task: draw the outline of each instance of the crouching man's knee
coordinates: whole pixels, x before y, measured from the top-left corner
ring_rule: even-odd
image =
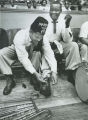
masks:
[[[88,62],[88,49],[87,45],[82,44],[80,48],[80,53],[82,61],[83,63],[83,61]]]
[[[72,49],[73,50],[78,50],[79,48],[77,43],[75,42],[71,42],[70,46]]]
[[[82,50],[85,52],[87,52],[87,48],[88,50],[87,46],[88,45],[82,44],[81,49]]]

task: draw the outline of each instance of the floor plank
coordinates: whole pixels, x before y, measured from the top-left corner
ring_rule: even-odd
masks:
[[[37,92],[33,89],[33,86],[31,86],[29,80],[30,78],[26,75],[27,76],[22,75],[22,76],[19,75],[14,77],[16,82],[16,86],[12,91],[10,95],[4,96],[3,93],[3,88],[5,87],[6,81],[4,77],[2,75],[2,80],[0,80],[0,107],[3,107],[9,105],[13,105],[21,103],[28,103],[29,101],[29,99],[32,95],[32,93],[38,93],[39,96],[33,96],[35,102],[39,109],[46,108],[50,109],[52,112],[53,117],[49,120],[88,120],[88,105],[85,104],[81,102],[76,93],[75,88],[72,84],[67,81],[67,77],[66,75],[60,76],[58,76],[58,83],[56,85],[52,86],[52,93],[51,97],[47,98],[46,98],[42,95]],[[25,83],[27,87],[25,88],[22,87],[22,83]]]
[[[51,110],[53,115],[52,120],[88,120],[88,105],[87,105],[83,103],[78,103],[80,104],[74,104],[63,106],[62,106],[51,108],[49,109]]]
[[[6,81],[5,79],[1,80],[0,81],[0,103],[2,104],[9,103],[26,100],[29,100],[30,97],[33,97],[35,100],[38,106],[41,108],[51,107],[56,106],[64,105],[68,104],[79,103],[80,101],[75,90],[74,86],[70,83],[67,81],[67,77],[65,76],[62,77],[58,76],[58,84],[57,84],[53,86],[52,87],[52,93],[51,97],[47,98],[46,98],[38,92],[33,89],[33,86],[31,86],[29,80],[30,78],[28,76],[24,77],[23,76],[21,77],[18,76],[18,78],[16,75],[15,79],[16,83],[16,87],[12,90],[11,94],[7,95],[8,96],[3,95],[3,88],[5,87]],[[22,87],[22,83],[25,83],[27,87],[25,88]],[[35,96],[32,96],[32,94],[34,94],[35,92]]]

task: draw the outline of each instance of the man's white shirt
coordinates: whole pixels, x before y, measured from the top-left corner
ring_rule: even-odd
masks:
[[[53,29],[53,24],[50,20],[48,27],[46,31],[46,33],[44,37],[44,39],[46,39],[50,42],[55,42],[55,44],[56,44],[58,49],[61,54],[62,54],[63,50],[62,45],[61,46],[60,41],[67,42],[72,42],[73,38],[72,32],[70,27],[68,28],[65,27],[65,22],[64,17],[63,19],[59,19],[58,22],[57,24],[56,22],[56,33],[53,32],[54,27]],[[72,36],[70,36],[71,33]],[[57,43],[58,41],[58,45]]]
[[[80,29],[80,32],[79,37],[88,38],[88,21],[84,23],[83,23]]]
[[[32,45],[32,41],[29,36],[29,28],[21,30],[15,35],[13,42],[14,43],[16,52],[19,60],[22,64],[26,70],[33,74],[36,70],[35,69],[32,64],[29,58],[28,59],[29,56],[26,48],[30,47]],[[57,63],[55,59],[54,54],[50,46],[49,41],[48,42],[45,38],[43,41],[43,50],[45,58],[47,61],[50,67],[52,72],[57,72]]]

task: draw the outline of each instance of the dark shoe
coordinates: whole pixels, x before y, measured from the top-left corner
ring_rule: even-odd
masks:
[[[40,89],[40,83],[38,83],[33,86],[36,91],[39,91]]]
[[[76,70],[68,70],[67,73],[68,81],[71,82],[75,87],[75,78]]]
[[[34,89],[37,91],[41,90],[40,89],[40,83],[35,76],[36,75],[31,75],[30,84],[33,85]]]
[[[6,86],[3,91],[3,94],[6,95],[10,94],[12,90],[15,86],[16,84],[12,77],[13,76],[7,76],[7,80],[6,83],[7,81]]]
[[[51,78],[46,78],[46,83],[41,83],[40,86],[40,94],[44,95],[46,97],[50,97],[51,95],[51,88],[50,84]]]

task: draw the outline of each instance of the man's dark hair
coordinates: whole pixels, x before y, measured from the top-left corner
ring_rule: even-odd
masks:
[[[42,34],[44,34],[48,25],[48,21],[44,18],[39,16],[40,17],[37,17],[31,25],[31,30],[34,32],[38,32]]]

